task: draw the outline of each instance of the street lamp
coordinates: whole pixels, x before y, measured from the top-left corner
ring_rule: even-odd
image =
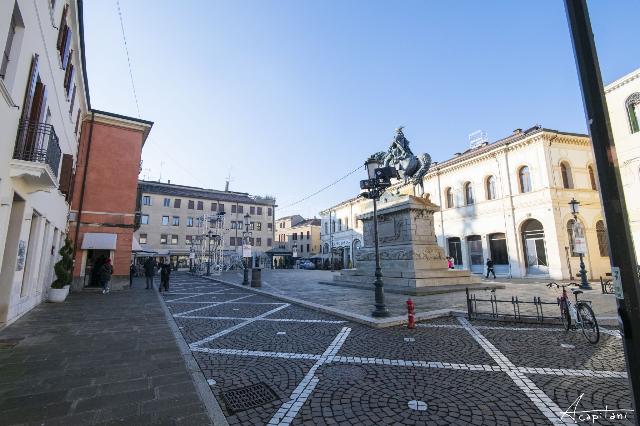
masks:
[[[373,200],[374,243],[375,251],[375,309],[372,313],[372,317],[386,317],[390,315],[385,303],[383,284],[380,263],[377,212],[377,201],[384,192],[391,184],[390,179],[398,177],[398,171],[393,167],[381,167],[380,161],[371,156],[365,163],[368,179],[360,181],[360,188],[366,191],[362,195],[366,198]]]
[[[250,216],[248,213],[244,215],[244,220],[245,230],[243,233],[243,245],[248,243],[251,233],[249,230],[250,222]],[[243,285],[249,285],[248,275],[249,271],[248,272],[249,264],[248,257],[245,257],[243,253],[245,267],[243,271]],[[244,247],[241,248],[244,252]]]
[[[211,240],[213,239],[214,235],[212,230],[209,230],[207,234],[208,240],[208,248],[207,246],[208,252],[208,256],[207,269],[206,276],[210,276],[211,253]]]
[[[574,223],[572,231],[575,246],[577,239],[580,238],[580,244],[581,246],[578,252],[580,259],[580,288],[589,290],[592,289],[587,280],[587,272],[585,268],[584,259],[584,234],[578,238],[575,231],[582,225],[579,224],[577,214],[578,216],[580,202],[572,198],[572,200],[568,203],[570,207],[572,214],[574,218]]]

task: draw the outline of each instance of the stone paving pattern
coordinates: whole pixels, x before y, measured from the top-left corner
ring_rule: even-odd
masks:
[[[415,331],[402,326],[375,329],[228,285],[184,274],[175,276],[172,288],[190,300],[196,299],[212,303],[205,309],[183,315],[174,310],[175,319],[205,376],[212,380],[211,389],[230,424],[339,424],[343,425],[422,424],[460,425],[473,424],[510,424],[537,425],[558,422],[563,412],[583,393],[581,409],[629,409],[631,404],[620,339],[613,330],[604,328],[600,344],[590,345],[577,330],[566,332],[555,326],[472,321],[450,317],[421,322]],[[231,413],[225,405],[222,393],[265,382],[275,393],[278,399],[258,407]],[[206,298],[205,291],[248,296],[239,303]],[[612,422],[602,421],[598,424],[632,424],[632,415],[627,420]],[[197,318],[202,312],[224,314],[220,317]],[[166,296],[168,306],[173,304],[174,294]],[[271,303],[265,312],[263,303]]]
[[[145,289],[141,279],[132,291],[113,292],[107,295],[92,292],[72,293],[63,304],[43,304],[0,332],[0,339],[21,338],[19,344],[13,347],[0,345],[0,424],[59,425],[144,425],[148,424],[169,425],[207,425],[211,422],[198,395],[156,294]]]

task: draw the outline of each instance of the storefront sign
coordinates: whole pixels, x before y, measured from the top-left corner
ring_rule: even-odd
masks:
[[[244,244],[242,247],[242,257],[249,258],[247,257],[252,257],[252,253],[251,252],[252,246],[249,244]]]
[[[587,250],[586,245],[586,240],[584,232],[584,228],[583,228],[581,223],[575,222],[572,229],[573,229],[574,243],[573,252],[579,254],[586,254]]]

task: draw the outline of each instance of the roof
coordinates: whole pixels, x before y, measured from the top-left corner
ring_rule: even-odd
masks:
[[[311,226],[320,226],[321,224],[321,220],[316,218],[312,218],[314,219],[307,219],[295,224],[296,225],[292,225],[292,227]]]
[[[275,199],[251,195],[247,193],[225,191],[173,184],[143,180],[138,182],[138,187],[142,193],[158,194],[163,195],[180,196],[182,197],[227,202],[232,202],[270,206],[275,206]]]
[[[299,217],[303,219],[304,219],[301,215],[295,214],[293,215],[291,215],[278,218],[275,220],[278,221],[290,219],[295,217]]]
[[[608,84],[604,87],[605,93],[609,94],[608,93],[614,90],[627,84],[636,79],[640,78],[640,68],[639,68],[627,74]]]

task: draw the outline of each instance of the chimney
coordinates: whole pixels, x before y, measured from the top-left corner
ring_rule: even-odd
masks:
[[[167,182],[169,184],[171,184],[171,182],[169,178]]]
[[[229,180],[226,180],[225,187],[225,192],[228,192],[229,190]]]

